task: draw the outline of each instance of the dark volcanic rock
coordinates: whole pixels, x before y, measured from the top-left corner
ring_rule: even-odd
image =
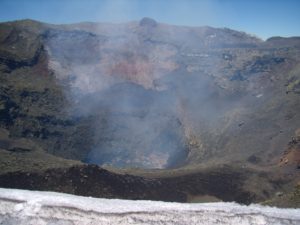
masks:
[[[66,169],[56,169],[48,170],[42,173],[24,173],[20,172],[10,173],[4,175],[0,175],[0,187],[26,189],[33,190],[54,191],[70,193],[85,196],[91,196],[105,198],[116,198],[129,199],[174,201],[179,202],[186,202],[188,195],[200,195],[205,194],[217,197],[225,201],[234,201],[245,204],[249,204],[253,201],[257,201],[255,194],[245,191],[241,189],[244,179],[242,175],[226,169],[220,173],[214,172],[209,172],[206,174],[201,173],[190,175],[167,178],[146,178],[129,175],[121,175],[112,173],[97,166],[91,165],[73,167]]]
[[[142,19],[139,23],[140,26],[151,27],[156,27],[158,25],[156,21],[153,19],[145,17],[145,18]]]

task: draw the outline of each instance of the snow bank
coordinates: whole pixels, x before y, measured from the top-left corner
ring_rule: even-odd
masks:
[[[291,224],[300,224],[300,209],[282,209],[269,207],[265,207],[258,205],[244,206],[234,203],[207,203],[195,204],[173,203],[153,201],[140,201],[109,199],[100,199],[88,197],[83,197],[66,194],[50,192],[31,191],[0,188],[0,224],[37,225],[64,224],[68,225],[83,224],[96,225],[107,224],[186,224],[190,225],[195,224]]]

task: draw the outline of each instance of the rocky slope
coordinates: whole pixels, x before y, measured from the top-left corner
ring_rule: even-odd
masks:
[[[196,201],[207,195],[224,200],[234,200],[245,203],[269,200],[279,205],[299,205],[297,184],[299,180],[300,100],[300,38],[285,38],[275,37],[264,41],[242,32],[208,27],[182,27],[162,24],[146,17],[140,21],[123,24],[84,23],[68,25],[52,25],[29,20],[10,22],[0,24],[0,164],[1,169],[0,186],[48,190],[56,189],[58,184],[61,191],[82,194],[86,191],[76,192],[81,186],[74,181],[83,177],[77,171],[74,176],[64,174],[86,168],[85,163],[91,163],[106,167],[123,177],[125,172],[134,175],[133,180],[148,177],[158,182],[159,188],[144,188],[145,192],[115,194],[113,185],[109,192],[93,191],[93,196],[186,201]],[[156,194],[157,190],[167,190],[175,186],[178,193],[169,199],[163,197],[167,191]],[[88,167],[96,177],[99,169]],[[51,183],[43,183],[46,176],[51,178]],[[146,171],[142,169],[166,169]],[[139,185],[132,183],[129,189]],[[98,179],[91,179],[91,185]],[[123,170],[115,168],[128,168]]]

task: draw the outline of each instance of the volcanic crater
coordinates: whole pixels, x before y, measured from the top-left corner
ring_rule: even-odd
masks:
[[[208,27],[182,27],[159,23],[149,18],[145,18],[140,21],[120,24],[92,23],[83,23],[67,25],[54,25],[28,20],[0,23],[0,171],[0,186],[7,187],[60,191],[93,196],[176,201],[202,201],[204,196],[214,199],[246,203],[261,202],[283,206],[293,206],[299,204],[299,155],[300,103],[299,99],[300,67],[300,38],[271,38],[265,41],[242,32]],[[284,198],[278,197],[277,192],[284,192]],[[97,184],[101,189],[91,190]],[[174,193],[168,193],[174,187]]]

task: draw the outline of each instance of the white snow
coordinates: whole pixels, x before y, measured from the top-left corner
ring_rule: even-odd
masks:
[[[257,205],[244,206],[234,203],[202,203],[200,204],[174,203],[154,201],[141,201],[110,199],[103,199],[87,197],[83,197],[60,193],[9,189],[4,189],[0,188],[0,224],[36,225],[53,224],[130,224],[186,224],[190,225],[195,224],[294,224],[300,224],[300,209],[282,209]]]

